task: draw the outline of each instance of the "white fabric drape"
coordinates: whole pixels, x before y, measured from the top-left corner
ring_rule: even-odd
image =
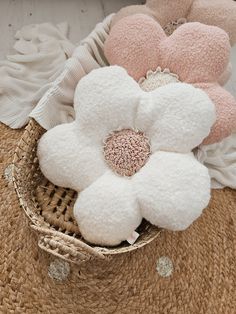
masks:
[[[219,143],[200,147],[195,154],[196,158],[208,168],[209,172],[212,182],[212,188],[222,188],[226,186],[231,188],[236,189],[236,132]]]
[[[0,62],[0,121],[12,128],[19,128],[27,124],[30,117],[35,118],[45,129],[49,129],[58,124],[71,121],[74,115],[73,104],[73,97],[75,86],[81,78],[92,70],[102,66],[108,65],[103,53],[103,46],[106,38],[109,32],[112,15],[109,15],[103,22],[98,24],[89,36],[80,42],[80,45],[76,48],[67,38],[68,27],[67,23],[62,23],[55,26],[49,23],[24,26],[21,30],[16,33],[16,44],[13,46],[18,54],[11,56],[7,56],[7,60]]]
[[[110,14],[103,22],[98,24],[90,35],[82,41],[78,47],[75,50],[71,58],[66,61],[62,72],[41,99],[35,109],[31,112],[30,116],[32,117],[41,125],[46,129],[49,129],[61,123],[69,122],[74,119],[73,99],[75,88],[80,79],[94,69],[108,65],[103,52],[104,48],[104,43],[109,33],[112,16]]]
[[[0,62],[0,121],[8,125],[12,128],[18,128],[23,126],[28,122],[30,113],[37,104],[40,99],[55,80],[62,69],[67,58],[70,57],[74,49],[74,45],[67,39],[68,26],[67,23],[62,23],[55,26],[49,23],[42,23],[44,24],[24,26],[21,30],[16,33],[16,42],[14,46],[17,54],[8,56],[6,60]]]

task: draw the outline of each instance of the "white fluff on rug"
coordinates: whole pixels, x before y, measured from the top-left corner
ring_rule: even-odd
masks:
[[[168,84],[149,93],[144,92],[122,67],[112,66],[92,71],[79,82],[75,94],[75,102],[76,120],[72,123],[57,126],[44,134],[39,142],[38,153],[41,170],[50,181],[58,185],[75,189],[80,193],[74,207],[74,213],[83,236],[87,241],[101,245],[117,245],[130,237],[141,222],[142,216],[155,225],[171,230],[184,230],[201,215],[203,209],[207,206],[210,199],[210,179],[207,168],[197,161],[191,151],[207,137],[216,118],[214,105],[203,91],[187,84],[181,83]]]

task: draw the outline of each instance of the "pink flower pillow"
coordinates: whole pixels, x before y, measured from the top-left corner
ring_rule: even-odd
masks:
[[[167,33],[173,32],[175,28],[176,28],[184,22],[200,22],[207,25],[212,25],[220,27],[228,33],[232,45],[236,44],[236,2],[232,0],[147,0],[145,5],[134,5],[123,8],[117,13],[113,19],[113,26],[121,19],[129,15],[141,13],[154,17],[160,24]]]
[[[208,26],[198,23],[186,23],[179,27],[172,35],[168,37],[160,25],[152,18],[143,14],[135,14],[122,19],[112,28],[110,34],[105,43],[105,54],[110,64],[124,67],[127,71],[140,85],[147,92],[170,83],[183,82],[191,84],[204,90],[209,96],[215,105],[217,116],[217,121],[213,126],[210,135],[204,140],[203,144],[210,144],[218,142],[229,135],[236,130],[236,102],[233,96],[220,86],[218,82],[219,78],[225,70],[228,64],[230,55],[230,45],[229,38],[225,31],[215,26]]]

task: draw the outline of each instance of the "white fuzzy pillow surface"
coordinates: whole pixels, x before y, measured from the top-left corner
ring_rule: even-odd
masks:
[[[94,70],[80,81],[75,92],[74,103],[76,118],[74,122],[60,125],[46,132],[39,141],[38,152],[40,167],[44,175],[56,185],[73,189],[79,192],[74,208],[74,214],[84,239],[94,244],[113,247],[130,238],[143,219],[159,227],[176,231],[185,229],[201,215],[203,209],[208,205],[210,198],[210,178],[207,168],[197,161],[192,152],[208,135],[216,117],[214,105],[203,91],[185,83],[172,83],[158,88],[150,92],[143,91],[138,83],[131,78],[123,68],[116,66],[111,66]]]

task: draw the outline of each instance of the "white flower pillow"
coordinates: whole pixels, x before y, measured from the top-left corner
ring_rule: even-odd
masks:
[[[80,192],[74,207],[74,214],[82,234],[86,240],[95,244],[111,246],[116,245],[129,238],[144,218],[154,225],[171,230],[183,230],[198,218],[210,200],[210,179],[207,168],[198,162],[191,151],[207,137],[216,118],[214,105],[203,91],[185,83],[172,83],[150,92],[143,91],[137,82],[129,76],[123,68],[115,66],[96,69],[82,79],[76,88],[74,101],[76,120],[72,123],[60,125],[43,134],[38,147],[38,156],[42,172],[54,184],[73,189]]]

